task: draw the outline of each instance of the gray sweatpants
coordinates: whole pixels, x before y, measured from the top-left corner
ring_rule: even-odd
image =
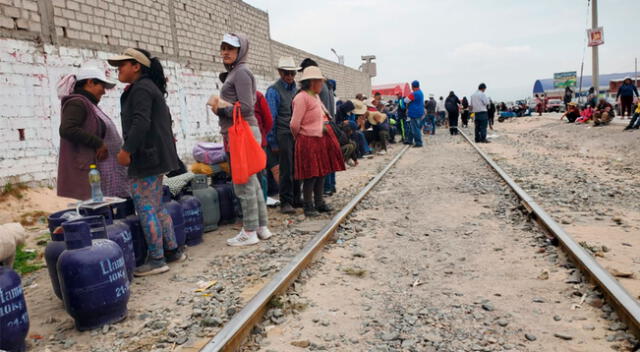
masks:
[[[243,226],[245,231],[256,231],[259,226],[267,226],[268,220],[267,208],[258,174],[254,174],[249,177],[249,181],[244,184],[234,184],[234,190],[237,197],[239,198],[242,209],[243,217]],[[253,134],[259,145],[261,142],[261,134],[258,127],[251,126]]]

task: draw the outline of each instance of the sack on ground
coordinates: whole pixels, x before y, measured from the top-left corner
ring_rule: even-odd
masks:
[[[195,174],[201,174],[209,176],[213,174],[213,172],[212,167],[204,163],[198,162],[191,165],[191,171]]]
[[[193,156],[196,161],[206,164],[211,165],[219,163],[226,161],[226,153],[224,149],[224,145],[222,143],[198,142],[193,149]]]

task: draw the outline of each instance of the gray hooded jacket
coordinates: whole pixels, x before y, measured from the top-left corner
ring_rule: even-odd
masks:
[[[220,92],[221,98],[229,103],[234,104],[239,101],[241,106],[241,110],[242,116],[247,123],[252,126],[258,126],[257,120],[254,115],[254,109],[256,97],[256,81],[250,69],[246,64],[249,50],[249,42],[246,36],[239,34],[232,34],[239,38],[240,44],[238,57],[234,63],[230,65],[225,65],[227,73],[220,76],[226,78]],[[218,108],[217,113],[222,134],[226,135],[228,130],[233,124],[233,107]]]

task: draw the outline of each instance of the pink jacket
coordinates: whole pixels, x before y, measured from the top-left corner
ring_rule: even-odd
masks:
[[[291,130],[294,137],[300,134],[302,135],[316,137],[322,137],[323,133],[323,125],[325,118],[325,113],[322,104],[318,95],[310,95],[307,91],[302,91],[295,96],[292,103],[293,110],[290,125]]]

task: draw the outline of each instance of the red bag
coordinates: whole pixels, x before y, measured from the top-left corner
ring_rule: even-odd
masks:
[[[240,103],[236,102],[233,109],[233,125],[229,128],[228,133],[231,168],[232,180],[233,184],[244,184],[248,182],[250,176],[263,170],[266,166],[266,154],[256,140],[248,123],[242,118],[240,108]]]

